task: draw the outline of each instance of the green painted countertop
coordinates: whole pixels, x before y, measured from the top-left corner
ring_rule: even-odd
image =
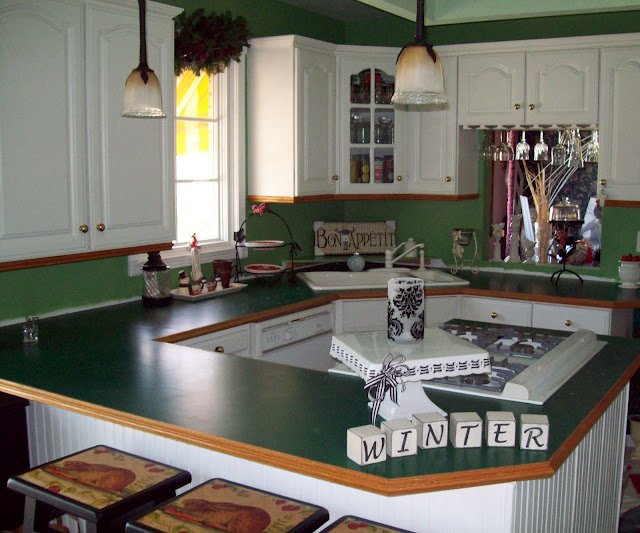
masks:
[[[187,330],[259,317],[337,298],[336,294],[319,297],[302,282],[293,285],[283,279],[273,286],[253,279],[242,292],[196,303],[176,301],[166,308],[147,309],[138,301],[40,320],[40,342],[24,346],[19,324],[0,328],[0,390],[206,447],[310,475],[387,494],[396,494],[484,484],[551,475],[640,366],[640,340],[602,337],[609,344],[543,406],[477,398],[430,390],[429,396],[447,412],[476,410],[482,417],[487,410],[507,410],[515,413],[541,413],[549,415],[551,428],[550,448],[546,453],[494,448],[457,450],[451,447],[419,452],[417,456],[393,459],[361,468],[346,457],[346,429],[371,422],[362,379],[324,373],[154,341]],[[614,284],[597,283],[598,287],[582,286],[587,300],[597,296],[603,303],[630,302]],[[495,291],[495,276],[478,275],[471,289]],[[525,280],[503,282],[520,290]],[[538,291],[538,279],[528,285]],[[564,292],[563,287],[548,290]],[[575,299],[576,289],[568,292]]]

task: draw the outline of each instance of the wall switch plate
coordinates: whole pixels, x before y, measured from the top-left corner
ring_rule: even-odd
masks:
[[[637,235],[636,252],[640,252],[640,231],[638,231]]]

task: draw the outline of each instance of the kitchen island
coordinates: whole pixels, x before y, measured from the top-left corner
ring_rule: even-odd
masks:
[[[447,412],[500,410],[549,415],[551,430],[549,451],[537,452],[495,448],[422,450],[416,455],[360,468],[346,457],[346,429],[370,422],[362,380],[154,341],[183,338],[309,308],[343,298],[381,297],[382,291],[316,295],[303,284],[290,285],[283,279],[275,288],[252,280],[245,291],[197,304],[177,302],[166,308],[148,310],[136,302],[43,319],[40,326],[40,342],[24,346],[18,325],[0,329],[0,390],[32,400],[29,410],[31,461],[42,462],[99,442],[175,464],[192,472],[194,484],[216,475],[326,506],[334,519],[349,512],[416,531],[613,531],[618,509],[629,380],[640,365],[640,341],[604,336],[607,346],[541,407],[430,390],[430,397]],[[585,284],[586,300],[599,299],[603,306],[636,306],[639,302],[611,286],[598,291]],[[570,298],[579,300],[580,294],[571,290]],[[484,290],[473,286],[456,290]]]

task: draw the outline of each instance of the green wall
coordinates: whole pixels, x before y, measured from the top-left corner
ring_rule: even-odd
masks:
[[[455,227],[475,228],[486,256],[488,237],[486,210],[488,182],[483,178],[480,184],[480,200],[453,202],[402,200],[374,201],[340,201],[271,206],[291,225],[294,238],[304,249],[303,254],[311,255],[313,248],[312,224],[314,220],[378,220],[391,219],[397,221],[397,238],[403,240],[410,236],[426,243],[427,254],[451,261],[451,229]],[[135,297],[141,293],[141,279],[127,277],[127,258],[115,258],[10,272],[0,273],[0,321],[21,318],[28,314],[44,314],[58,310]],[[272,0],[164,0],[189,12],[199,7],[246,16],[253,37],[293,33],[343,44],[400,46],[413,39],[414,23],[393,16],[347,24]],[[434,44],[447,44],[611,33],[635,32],[640,30],[640,13],[634,12],[504,21],[435,27],[428,28],[427,37]],[[640,209],[605,207],[603,217],[603,240],[605,244],[601,269],[587,272],[606,277],[616,277],[618,256],[635,250],[636,233],[640,228]],[[283,238],[283,225],[276,217],[268,215],[252,219],[248,225],[251,238]],[[275,262],[287,257],[284,251],[258,252],[250,253],[249,262]],[[204,275],[210,274],[210,265],[204,265]]]

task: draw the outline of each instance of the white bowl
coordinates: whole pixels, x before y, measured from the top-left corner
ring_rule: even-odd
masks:
[[[620,287],[623,288],[637,289],[639,287],[640,277],[640,262],[621,261],[618,269],[621,282]]]

